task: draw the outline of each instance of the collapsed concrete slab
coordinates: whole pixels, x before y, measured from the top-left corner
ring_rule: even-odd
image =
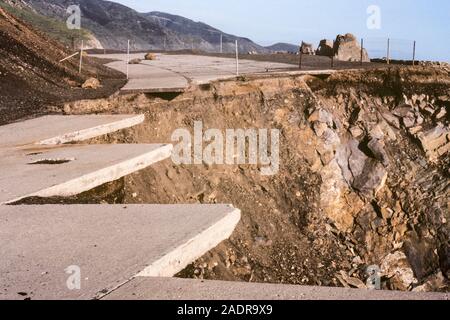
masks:
[[[136,125],[144,121],[144,115],[82,115],[80,116],[47,116],[0,127],[0,135],[2,139],[0,143],[0,204],[16,202],[27,197],[37,197],[70,196],[78,194],[142,169],[171,156],[172,146],[164,144],[142,145],[68,145],[64,143],[82,141]]]
[[[367,290],[340,288],[299,286],[293,285],[271,284],[242,283],[236,282],[210,281],[185,279],[145,278],[139,277],[134,279],[110,294],[104,297],[107,300],[447,300],[450,298],[448,293],[425,293]]]
[[[137,65],[129,65],[128,68],[129,78],[128,83],[120,90],[127,93],[136,92],[156,93],[161,92],[184,92],[190,84],[187,79],[181,75],[168,70],[149,65],[149,63],[155,63],[155,61],[150,61],[148,64],[146,60]],[[125,73],[127,72],[126,61],[114,61],[106,65],[109,67]]]
[[[137,144],[127,145],[79,145],[47,146],[31,146],[24,148],[1,151],[0,164],[0,203],[12,203],[28,197],[72,196],[89,190],[101,185],[121,178],[127,175],[145,168],[155,163],[170,157],[172,150],[172,145],[162,144],[145,145]]]
[[[99,136],[137,125],[145,120],[145,115],[75,115],[71,116],[53,115],[51,116],[46,116],[3,126],[0,127],[0,148],[15,147],[31,144],[37,144],[50,145],[84,141]]]
[[[0,299],[91,299],[101,297],[127,282],[141,272],[166,276],[172,276],[230,236],[240,219],[240,211],[229,205],[72,205],[68,206],[47,205],[43,206],[0,206],[0,274]]]

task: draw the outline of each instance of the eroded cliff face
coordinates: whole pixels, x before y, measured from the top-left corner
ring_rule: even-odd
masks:
[[[175,165],[170,159],[124,180],[122,202],[129,203],[231,203],[242,210],[242,221],[231,238],[187,268],[180,276],[212,279],[336,286],[365,287],[368,266],[377,266],[382,271],[382,288],[406,290],[448,290],[448,278],[450,274],[449,221],[449,134],[450,78],[448,74],[437,69],[416,67],[407,69],[341,72],[324,79],[309,76],[258,78],[243,78],[238,81],[223,81],[200,87],[178,96],[123,96],[97,101],[82,101],[66,105],[65,113],[71,114],[97,112],[146,112],[145,125],[107,137],[108,142],[170,142],[173,131],[180,128],[192,129],[195,121],[202,121],[205,129],[267,128],[280,130],[280,171],[275,176],[262,176],[258,165]]]

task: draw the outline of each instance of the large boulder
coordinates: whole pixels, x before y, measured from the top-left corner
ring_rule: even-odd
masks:
[[[321,40],[318,48],[316,52],[316,55],[325,56],[331,57],[334,56],[334,45],[332,40],[328,40],[324,39],[325,40]]]
[[[343,61],[361,61],[361,46],[357,38],[349,33],[345,35],[338,35],[334,43],[334,47],[335,59]],[[362,51],[363,54],[362,57],[363,62],[370,62],[370,60],[367,52],[364,48]]]
[[[440,157],[444,155],[450,151],[450,129],[442,124],[438,124],[436,127],[425,132],[419,133],[418,137],[423,149],[426,153],[430,161],[436,161]]]
[[[129,64],[139,64],[143,61],[141,59],[137,58],[131,60],[130,59]]]
[[[300,52],[303,54],[310,55],[314,55],[315,51],[314,53],[313,45],[308,43],[302,42],[300,49]]]
[[[91,77],[92,78],[88,78],[82,85],[82,88],[85,89],[99,89],[97,88],[101,87],[100,81],[98,79]]]
[[[381,267],[382,272],[384,276],[389,279],[390,289],[397,290],[406,291],[412,288],[418,281],[415,277],[414,273],[404,252],[397,251],[388,255],[382,260]]]
[[[317,55],[324,56],[333,57],[338,60],[343,61],[348,61],[357,62],[361,61],[361,46],[357,38],[349,33],[344,35],[338,35],[335,41],[323,39],[320,43],[318,49],[316,52]],[[362,49],[362,58],[363,62],[370,62],[370,60],[366,49]]]
[[[157,59],[156,55],[153,53],[147,53],[145,56],[145,60],[151,60],[149,61],[155,60]]]

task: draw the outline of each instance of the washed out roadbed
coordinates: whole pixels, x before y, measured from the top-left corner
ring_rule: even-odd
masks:
[[[366,287],[367,268],[374,266],[380,269],[383,288],[400,290],[447,291],[450,273],[449,216],[449,124],[450,78],[447,72],[431,67],[395,68],[364,71],[343,71],[327,77],[301,76],[248,77],[239,80],[219,81],[175,96],[129,95],[94,101],[83,101],[66,104],[65,111],[72,114],[120,112],[146,113],[146,122],[141,126],[96,140],[91,143],[140,143],[171,142],[172,133],[179,128],[193,129],[194,121],[202,121],[204,128],[227,129],[265,128],[281,130],[280,171],[275,176],[263,176],[259,166],[245,165],[175,165],[170,159],[124,179],[121,193],[114,187],[104,201],[124,203],[230,203],[242,210],[242,219],[233,236],[183,271],[179,276],[207,279],[331,286]]]

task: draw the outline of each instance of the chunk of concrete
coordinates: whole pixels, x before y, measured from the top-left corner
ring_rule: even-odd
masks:
[[[0,203],[12,203],[28,197],[34,197],[71,196],[84,192],[108,182],[116,180],[129,174],[145,168],[155,163],[170,157],[172,150],[172,145],[155,144],[150,145],[129,144],[131,145],[88,145],[38,146],[29,146],[28,148],[10,149],[1,152],[0,163]]]
[[[229,205],[72,205],[68,206],[46,205],[44,206],[0,206],[0,274],[0,299],[91,299],[101,297],[129,281],[142,271],[171,277],[231,235],[240,219],[240,211]]]
[[[29,144],[41,144],[48,145],[82,141],[137,125],[145,120],[145,115],[76,115],[70,116],[52,115],[7,125],[0,127],[0,148],[21,146]]]

